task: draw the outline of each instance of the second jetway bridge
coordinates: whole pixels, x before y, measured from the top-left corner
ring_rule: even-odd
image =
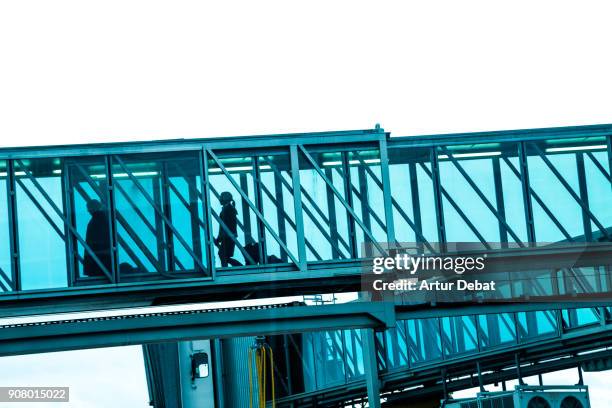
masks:
[[[501,304],[402,305],[385,302],[354,302],[326,305],[306,305],[302,302],[256,306],[236,306],[186,311],[132,313],[119,315],[66,318],[23,318],[0,326],[0,356],[139,344],[144,344],[149,385],[154,406],[192,406],[179,404],[185,389],[195,389],[193,379],[183,373],[179,363],[190,356],[181,355],[179,345],[190,341],[208,339],[215,345],[208,352],[209,381],[215,381],[216,397],[205,401],[211,407],[242,407],[247,400],[248,376],[245,364],[247,352],[259,335],[287,354],[275,362],[275,376],[278,383],[276,406],[290,407],[339,406],[363,401],[376,393],[388,402],[437,398],[456,390],[565,369],[612,358],[612,308],[609,301],[584,299],[580,308],[568,308],[567,302],[530,302]]]

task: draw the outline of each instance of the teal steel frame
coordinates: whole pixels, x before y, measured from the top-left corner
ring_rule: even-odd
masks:
[[[536,143],[545,140],[577,140],[596,137],[604,137],[609,164],[612,159],[611,145],[612,124],[572,127],[425,136],[392,137],[380,127],[368,130],[144,142],[13,148],[0,148],[0,162],[5,162],[10,256],[10,271],[0,270],[0,315],[14,315],[29,312],[83,310],[93,303],[106,308],[179,301],[180,297],[191,300],[239,298],[245,296],[264,296],[272,281],[275,289],[287,294],[314,293],[323,289],[330,291],[354,290],[362,257],[357,254],[355,232],[360,231],[379,253],[385,253],[370,225],[372,220],[382,227],[384,238],[391,243],[396,242],[394,214],[404,219],[414,230],[417,239],[424,247],[432,248],[423,233],[420,214],[408,215],[397,202],[390,179],[389,154],[398,149],[429,149],[430,165],[411,166],[411,197],[418,206],[420,197],[416,183],[417,171],[432,178],[437,239],[442,247],[448,240],[444,209],[450,205],[484,246],[488,245],[483,235],[445,188],[440,173],[440,155],[445,155],[476,193],[498,221],[502,237],[510,238],[522,246],[536,241],[533,204],[537,203],[569,241],[593,239],[590,226],[594,226],[601,240],[609,241],[612,233],[589,207],[588,189],[581,155],[577,162],[579,188],[576,192]],[[77,157],[103,157],[109,190],[98,193],[109,202],[112,231],[112,270],[106,270],[70,220],[73,210],[69,199],[64,200],[62,209],[56,205],[30,171],[26,162],[42,158],[64,159]],[[193,273],[176,273],[181,261],[169,259],[170,271],[129,279],[119,270],[117,251],[122,239],[117,233],[117,226],[127,224],[116,208],[116,196],[122,188],[113,175],[112,166],[118,166],[152,207],[168,238],[163,250],[182,244],[197,267]],[[222,224],[210,203],[216,192],[210,182],[210,163],[215,165],[237,191],[261,229],[279,246],[286,262],[259,265],[242,270],[239,280],[227,275],[236,273],[215,266],[213,221]],[[199,222],[205,233],[202,249],[192,250],[169,216],[169,210],[159,207],[124,161],[130,155],[161,153],[190,153],[198,156],[200,184],[190,188],[190,194],[197,197],[203,205],[203,213]],[[66,243],[68,287],[24,290],[20,271],[19,211],[16,199],[17,186],[23,190]],[[496,185],[496,203],[489,200],[452,152],[454,147],[475,144],[516,142],[518,167],[503,156],[502,160],[520,181],[525,215],[526,240],[521,239],[504,217],[503,194]],[[293,208],[279,208],[279,220],[288,219],[297,237],[297,253],[290,251],[280,229],[276,230],[262,212],[261,197],[270,192],[260,188],[255,196],[250,196],[223,164],[223,158],[228,156],[259,157],[280,149],[288,155],[290,165],[289,178],[278,181],[293,195]],[[346,243],[340,235],[330,234],[331,244],[346,245],[346,249],[334,247],[333,252],[350,251],[347,259],[309,260],[307,254],[316,252],[305,233],[304,224],[306,215],[314,220],[319,208],[309,209],[305,203],[312,199],[300,182],[300,167],[305,162],[322,180],[338,210],[345,211],[351,238]],[[582,211],[585,236],[576,238],[569,233],[530,184],[527,151],[540,158]],[[374,149],[380,162],[380,178],[373,173],[358,153],[355,160],[365,171],[360,177],[371,177],[382,195],[382,217],[378,216],[363,198],[361,211],[353,200],[364,197],[349,180],[348,155],[342,153],[342,164],[337,171],[345,180],[344,193],[330,178],[331,170],[317,162],[313,154],[320,151],[351,152]],[[74,285],[75,263],[80,255],[71,248],[78,243],[102,267],[107,279]],[[596,167],[607,180],[611,180],[610,172],[587,151]],[[241,280],[254,285],[248,294],[238,288]],[[44,200],[42,204],[25,185],[26,180]],[[257,164],[251,172],[259,183]],[[42,206],[53,208],[53,214],[46,214]],[[61,229],[51,218],[62,219]],[[177,187],[165,179],[175,194]],[[185,198],[177,194],[183,204],[188,203]],[[138,240],[137,234],[131,234],[130,239]],[[15,175],[20,170],[26,177]],[[288,211],[296,215],[292,221]],[[245,252],[238,241],[238,250]],[[54,306],[45,306],[51,299]],[[93,180],[86,174],[90,186]]]

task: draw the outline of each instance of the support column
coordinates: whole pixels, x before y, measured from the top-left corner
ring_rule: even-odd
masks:
[[[381,174],[385,215],[385,220],[387,232],[387,239],[389,247],[395,246],[396,242],[394,229],[393,212],[390,177],[390,172],[386,136],[384,136],[380,141],[379,147],[380,151],[381,170]]]
[[[291,170],[295,218],[299,265],[298,266],[300,271],[307,271],[307,257],[305,243],[304,226],[302,208],[301,191],[301,187],[299,171],[299,159],[297,145],[291,145],[290,148]]]
[[[217,408],[215,402],[214,379],[216,371],[212,366],[214,362],[211,351],[211,340],[195,340],[193,341],[183,341],[178,343],[178,350],[180,377],[180,393],[183,408],[191,408],[206,407]],[[193,378],[192,357],[195,353],[206,353],[208,358],[206,370],[203,366],[202,374],[206,377],[198,378]]]
[[[380,393],[380,382],[378,374],[378,368],[374,334],[374,329],[361,329],[363,345],[364,365],[367,390],[368,402],[369,408],[381,408]]]

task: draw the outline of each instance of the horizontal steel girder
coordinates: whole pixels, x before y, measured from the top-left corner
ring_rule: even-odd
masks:
[[[132,282],[108,286],[82,287],[48,290],[39,290],[16,293],[6,293],[0,296],[0,317],[21,316],[36,314],[123,308],[166,304],[189,303],[218,300],[230,301],[245,298],[267,297],[338,292],[359,291],[364,270],[363,260],[354,259],[341,262],[322,263],[304,272],[289,271],[271,266],[263,266],[252,273],[219,275],[213,280],[206,278],[177,279],[170,281]],[[489,253],[487,263],[492,271],[544,270],[574,266],[603,265],[609,263],[612,246],[609,242],[587,246],[551,247],[494,251]],[[584,299],[584,307],[607,305],[612,297],[612,293],[604,293]],[[533,299],[542,302],[553,302],[563,300],[552,297]],[[528,305],[525,310],[531,310]]]
[[[116,317],[89,318],[72,320],[58,320],[42,323],[0,326],[0,356],[16,355],[93,348],[120,346],[186,340],[289,333],[328,330],[365,328],[380,329],[391,327],[396,323],[393,304],[381,302],[358,302],[353,303],[317,306],[296,306],[289,304],[282,307],[276,306],[265,306],[249,308],[213,309],[189,312],[156,313]]]

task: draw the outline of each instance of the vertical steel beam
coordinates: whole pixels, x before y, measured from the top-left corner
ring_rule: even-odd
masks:
[[[374,336],[375,336],[373,329],[361,329],[362,331],[363,346],[364,366],[368,399],[368,404],[370,408],[381,408],[380,391],[380,380],[378,374],[377,356]]]
[[[173,265],[166,263],[167,259],[165,255],[165,245],[164,222],[161,214],[164,210],[164,206],[162,200],[162,193],[160,188],[159,181],[154,179],[152,185],[152,190],[153,194],[152,198],[155,203],[159,207],[160,211],[155,211],[155,232],[157,247],[157,254],[156,259],[162,267],[162,271],[173,271]],[[162,168],[160,172],[164,172]],[[131,180],[133,184],[135,182]]]
[[[201,150],[202,168],[202,174],[201,181],[204,188],[204,200],[206,219],[208,227],[208,231],[206,231],[208,238],[208,243],[209,259],[210,271],[213,281],[216,277],[216,261],[214,240],[215,240],[213,228],[213,221],[211,205],[211,190],[209,173],[208,168],[208,155],[206,147],[204,145]]]
[[[480,361],[477,361],[476,363],[477,367],[477,371],[479,387],[480,392],[486,392],[483,381],[482,376],[482,371]]]
[[[255,156],[251,158],[252,162],[252,171],[251,171],[253,182],[254,204],[264,218],[265,216],[260,185],[260,176],[258,158]],[[264,224],[262,223],[261,219],[257,218],[257,231],[258,241],[259,261],[261,265],[267,263],[266,233]],[[278,224],[278,228],[280,228],[280,224]]]
[[[283,185],[281,180],[282,174],[278,174],[273,171],[275,203],[273,203],[276,210],[278,229],[279,229],[278,234],[281,240],[287,243],[287,237],[285,217],[288,216],[284,210],[284,198]],[[281,260],[284,262],[288,262],[287,254],[280,250]],[[265,186],[262,182],[260,173],[258,177],[260,187],[265,191]],[[292,220],[288,217],[289,225]]]
[[[13,160],[7,160],[7,191],[8,205],[7,209],[8,213],[9,231],[10,240],[9,241],[11,261],[11,273],[13,290],[17,291],[21,290],[20,268],[19,259],[20,255],[19,248],[18,220],[17,213],[16,192],[14,168]]]
[[[518,353],[515,353],[515,360],[516,372],[517,378],[519,385],[523,385],[525,384],[523,380],[520,363],[520,358]]]
[[[432,181],[436,215],[439,246],[439,251],[446,252],[446,236],[443,207],[439,166],[437,154],[437,147],[430,148],[430,160],[432,168]]]
[[[503,188],[503,184],[501,174],[500,158],[492,158],[493,169],[494,185],[496,200],[496,205],[498,214],[500,218],[506,220],[505,207],[504,203]],[[501,244],[502,242],[502,247],[507,247],[508,241],[508,233],[506,227],[503,222],[498,222],[499,227],[500,239]]]
[[[584,385],[584,381],[583,376],[582,369],[580,365],[577,365],[577,366],[579,381],[577,385]]]
[[[447,379],[447,375],[446,368],[442,368],[441,373],[442,380],[443,394],[443,402],[444,402],[442,406],[447,402],[448,398]]]
[[[381,171],[381,175],[383,198],[387,237],[387,241],[391,246],[391,244],[395,245],[396,241],[394,227],[393,215],[392,194],[390,179],[390,167],[388,155],[388,149],[386,137],[383,135],[380,140],[379,147],[379,151]]]
[[[298,264],[300,271],[307,271],[307,257],[305,243],[304,227],[302,207],[301,190],[299,171],[299,161],[297,145],[291,145],[290,148],[291,173],[292,179],[292,186],[294,205],[295,220],[299,263]]]
[[[525,213],[527,234],[528,236],[528,241],[533,244],[536,242],[536,238],[534,218],[531,196],[531,192],[529,178],[527,155],[525,144],[524,142],[518,142],[518,155],[522,189],[523,193],[524,209]]]
[[[584,204],[587,209],[589,206],[589,198],[588,194],[585,170],[585,166],[584,157],[583,153],[577,152],[576,155],[576,162],[578,178],[580,199]],[[592,234],[591,221],[589,215],[583,206],[581,210],[582,215],[585,240],[587,242],[591,242],[593,239]]]
[[[203,253],[201,238],[201,227],[198,206],[199,197],[194,188],[188,187],[188,210],[190,214],[190,224],[193,247],[194,252],[197,257],[203,260],[202,264],[206,265],[205,259]],[[188,184],[197,185],[196,176],[192,174],[186,181]],[[198,268],[194,262],[194,268],[197,272]],[[202,223],[203,227],[208,224]],[[200,272],[204,273],[207,271],[202,271]]]
[[[343,178],[344,196],[349,208],[351,208],[356,215],[356,213],[354,206],[353,197],[351,190],[352,182],[350,172],[350,166],[348,156],[348,152],[341,153],[342,161],[342,167],[344,176]],[[355,226],[355,222],[347,208],[345,212],[347,219],[347,226],[349,230],[349,236],[350,238],[349,243],[351,247],[351,252],[350,257],[357,258],[359,257],[357,238],[357,227]],[[328,177],[333,184],[333,169],[330,169],[330,174]],[[365,230],[369,230],[362,219],[363,229]],[[364,230],[364,241],[366,239],[365,235],[366,235]],[[334,208],[335,206],[335,200],[334,202]]]
[[[224,371],[224,365],[222,349],[222,343],[221,339],[211,339],[211,356],[213,376],[215,396],[216,408],[226,408],[225,399]]]
[[[76,227],[75,219],[73,211],[74,205],[72,190],[69,183],[69,179],[68,166],[65,160],[62,160],[62,169],[60,177],[60,181],[62,196],[62,209],[66,219]],[[78,248],[67,225],[64,228],[67,271],[67,278],[68,286],[74,286],[74,284],[77,279],[78,270],[74,255]]]
[[[358,168],[359,195],[360,199],[362,220],[364,224],[368,229],[372,230],[371,215],[372,215],[376,218],[376,213],[369,206],[368,200],[369,198],[366,173],[361,164]],[[362,245],[364,252],[360,255],[363,257],[372,257],[371,245],[367,245],[367,237],[364,233],[364,242],[361,243],[357,242],[357,246]],[[359,246],[357,250],[356,254],[359,254]],[[357,195],[357,192],[350,193]],[[351,189],[354,190],[354,184]],[[357,228],[355,228],[355,233],[357,232]]]
[[[163,162],[161,169],[161,197],[162,201],[160,207],[169,219],[172,220],[172,213],[170,193],[170,181],[168,177],[168,167],[166,162]],[[167,241],[166,247],[168,252],[167,254],[169,271],[172,272],[176,270],[177,266],[175,259],[175,244],[172,230],[166,223],[162,223],[165,229],[165,234]],[[194,270],[197,269],[195,260],[194,262]]]
[[[104,157],[105,165],[105,171],[107,183],[105,191],[103,189],[102,194],[106,194],[107,206],[109,217],[109,231],[111,235],[110,239],[111,245],[111,266],[113,269],[112,276],[115,282],[120,282],[121,278],[119,264],[119,248],[117,222],[117,212],[115,195],[114,190],[114,180],[112,176],[112,161],[109,155]]]
[[[419,191],[417,169],[415,162],[408,163],[409,171],[409,179],[410,187],[412,204],[413,216],[415,229],[415,233],[416,240],[419,244],[419,248],[422,247],[421,243],[425,242],[423,234],[422,219],[421,215],[420,196]]]
[[[291,358],[291,354],[289,348],[289,342],[288,337],[293,334],[282,334],[283,342],[283,348],[285,364],[286,377],[287,387],[287,391],[288,395],[293,395],[293,382],[292,375]]]
[[[329,223],[329,235],[331,239],[330,241],[332,248],[332,259],[344,258],[338,246],[338,225],[335,207],[335,200],[334,195],[330,188],[326,185],[326,196],[327,208]],[[333,180],[332,168],[325,168],[324,171],[327,178]],[[347,248],[350,252],[352,249],[352,242],[350,234]],[[350,223],[350,217],[347,222]],[[348,224],[346,228],[350,228]]]
[[[240,200],[242,212],[244,231],[244,245],[257,241],[253,237],[253,233],[251,229],[251,216],[249,206],[247,202],[242,197]],[[241,173],[238,175],[239,181],[239,186],[245,194],[248,194],[248,182],[246,174]],[[227,178],[232,177],[228,173]]]

